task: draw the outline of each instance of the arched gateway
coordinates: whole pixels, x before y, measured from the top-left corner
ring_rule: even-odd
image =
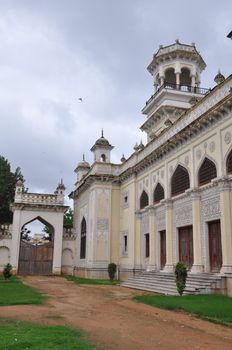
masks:
[[[65,188],[62,182],[59,184],[54,194],[42,194],[25,192],[21,180],[16,185],[15,200],[11,207],[13,214],[11,258],[11,264],[15,273],[26,275],[31,275],[35,274],[42,275],[61,274],[61,269],[62,246],[63,230],[63,216],[68,207],[64,205],[64,192]],[[21,235],[22,229],[29,223],[33,222],[34,220],[38,220],[50,228],[52,234],[50,240],[37,244],[28,243]]]

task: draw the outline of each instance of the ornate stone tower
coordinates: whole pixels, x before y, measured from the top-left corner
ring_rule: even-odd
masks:
[[[101,138],[98,139],[95,143],[91,149],[91,150],[94,154],[94,161],[99,162],[111,163],[110,162],[111,150],[114,148],[104,136],[103,131],[102,129],[102,133]]]
[[[141,130],[147,133],[148,142],[159,135],[162,131],[170,126],[189,108],[210,91],[207,89],[200,88],[200,76],[206,65],[200,54],[196,49],[195,44],[190,45],[182,44],[178,40],[173,44],[165,47],[161,46],[153,58],[147,69],[153,78],[154,84],[154,93],[148,101],[142,111],[147,117],[146,122],[141,126]]]

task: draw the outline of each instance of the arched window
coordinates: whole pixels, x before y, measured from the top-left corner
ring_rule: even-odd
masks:
[[[190,187],[190,183],[189,176],[187,169],[180,165],[178,165],[172,177],[171,184],[171,195],[174,196],[184,192]]]
[[[183,68],[181,69],[180,80],[180,85],[187,86],[191,86],[191,81],[190,72],[188,68]]]
[[[226,162],[226,166],[227,174],[232,174],[232,150],[231,150],[227,158]]]
[[[147,207],[149,203],[149,199],[147,193],[144,191],[143,191],[140,198],[140,209],[142,209],[146,207],[146,205]]]
[[[86,230],[87,232],[86,221],[84,217],[83,218],[81,224],[81,234],[80,251],[80,259],[85,259],[86,257]]]
[[[154,191],[154,196],[153,200],[155,204],[156,203],[160,202],[160,200],[164,199],[164,189],[160,183],[158,183]]]
[[[106,155],[104,154],[102,154],[100,158],[101,163],[102,162],[106,162]]]
[[[170,83],[170,87],[175,87],[176,81],[176,77],[175,73],[174,68],[168,68],[165,72],[165,84],[167,87]]]
[[[199,170],[198,177],[199,186],[201,186],[208,183],[213,179],[217,177],[217,172],[215,164],[210,160],[207,158],[205,158]]]

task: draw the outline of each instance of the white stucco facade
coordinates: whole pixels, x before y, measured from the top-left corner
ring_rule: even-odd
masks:
[[[148,271],[173,271],[173,265],[181,260],[186,263],[190,272],[195,273],[209,272],[223,275],[227,278],[229,293],[232,294],[232,144],[232,76],[225,78],[219,73],[215,78],[216,85],[211,89],[200,88],[201,71],[207,66],[194,45],[185,45],[177,41],[172,45],[159,48],[148,67],[154,83],[153,95],[146,103],[142,111],[145,116],[145,120],[140,129],[147,134],[147,144],[136,144],[134,151],[126,160],[123,156],[121,164],[113,164],[110,159],[113,147],[102,134],[92,147],[93,161],[91,165],[83,159],[75,168],[76,178],[75,188],[70,195],[74,204],[74,226],[72,232],[63,233],[63,214],[66,209],[63,202],[64,194],[56,191],[55,195],[28,194],[18,185],[16,189],[15,203],[11,206],[14,213],[13,226],[0,229],[0,269],[5,261],[9,261],[17,272],[19,250],[20,230],[24,225],[38,217],[54,228],[54,247],[53,274],[63,272],[80,276],[104,278],[108,276],[107,269],[109,263],[113,262],[117,264],[121,279],[126,279],[137,272]]]
[[[147,116],[141,128],[146,133],[148,142],[145,146],[141,144],[136,146],[131,156],[120,164],[114,164],[96,159],[99,141],[106,145],[110,143],[103,136],[94,144],[94,163],[90,166],[87,162],[85,173],[77,179],[75,190],[70,194],[74,201],[74,230],[77,237],[74,264],[74,271],[76,275],[106,277],[108,263],[114,262],[119,266],[121,277],[125,279],[136,271],[153,270],[172,271],[174,264],[184,256],[183,249],[185,243],[189,246],[189,269],[193,272],[213,272],[230,275],[232,271],[232,257],[231,188],[232,178],[229,165],[232,148],[232,77],[224,78],[221,74],[214,78],[218,82],[212,90],[200,88],[200,75],[206,65],[194,45],[182,45],[178,41],[167,47],[160,47],[148,68],[155,84],[155,91],[141,112]],[[189,182],[185,190],[174,194],[173,177],[177,175],[176,169],[184,169]],[[165,232],[166,239],[165,252],[165,265],[161,266],[161,232]],[[219,242],[218,254],[222,254],[222,262],[218,261],[212,250],[212,239]],[[164,196],[157,202],[153,201],[158,183],[163,190]],[[148,199],[147,205],[141,206],[141,198],[144,191]],[[205,165],[210,164],[215,174],[208,175]],[[212,176],[204,183],[200,183],[200,177],[203,170],[203,176]],[[85,232],[81,231],[83,217],[86,222]],[[85,254],[80,257],[81,245],[85,247]],[[220,231],[213,238],[215,229]]]

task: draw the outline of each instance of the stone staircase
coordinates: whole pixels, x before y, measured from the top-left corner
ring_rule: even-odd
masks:
[[[121,286],[136,289],[138,289],[155,293],[170,295],[178,295],[175,282],[175,278],[174,273],[160,272],[151,271],[149,272],[143,272],[143,273],[133,277],[131,277],[126,281],[121,283]],[[188,273],[186,284],[186,288],[184,294],[202,294],[225,293],[225,279],[222,275],[209,273]]]

